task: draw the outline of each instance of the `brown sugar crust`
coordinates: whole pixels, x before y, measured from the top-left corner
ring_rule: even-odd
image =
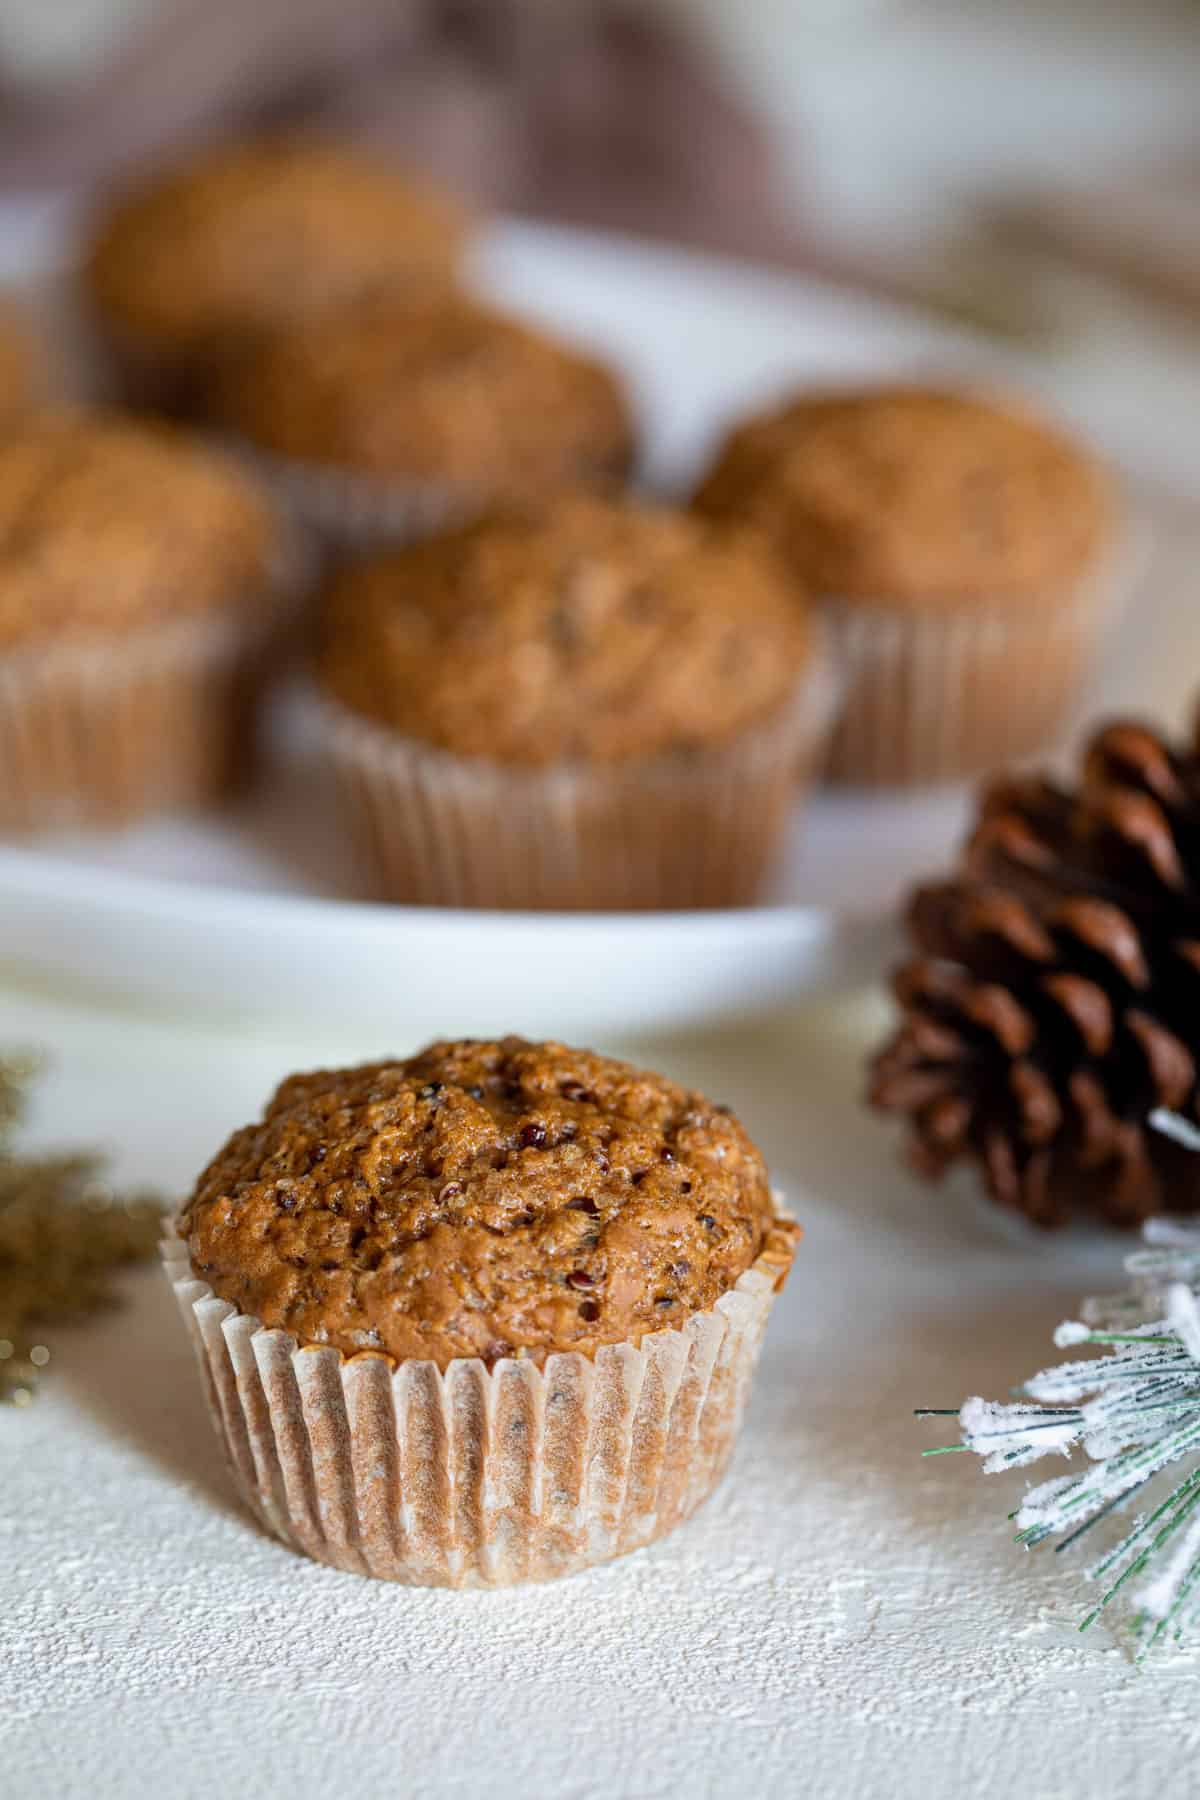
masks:
[[[7,299],[0,299],[0,430],[6,431],[22,421],[50,399],[50,386],[45,351],[21,308]]]
[[[590,1052],[508,1038],[501,1041],[440,1042],[409,1060],[294,1076],[279,1087],[260,1123],[239,1130],[201,1176],[180,1223],[194,1270],[222,1298],[306,1343],[447,1363],[457,1357],[535,1356],[639,1338],[711,1307],[754,1261],[775,1218],[763,1158],[730,1112],[662,1078]]]
[[[252,602],[266,591],[277,542],[274,519],[253,485],[227,461],[198,447],[176,432],[116,417],[48,415],[0,440],[0,647],[8,648],[66,633],[120,634],[156,620]]]
[[[336,580],[328,601],[321,676],[331,693],[350,709],[402,733],[465,755],[535,765],[565,760],[610,760],[720,744],[785,705],[811,652],[809,627],[774,564],[760,549],[683,514],[572,495],[540,512],[501,514],[353,567]]]
[[[384,297],[330,313],[278,336],[258,354],[228,365],[214,387],[210,406],[216,421],[275,454],[382,478],[459,486],[488,498],[527,494],[573,479],[621,477],[632,460],[633,438],[628,409],[618,380],[606,366],[538,330],[461,297],[445,295],[414,300]]]
[[[978,598],[1029,602],[1077,580],[1111,535],[1111,501],[1103,474],[1075,445],[1033,415],[965,394],[897,386],[804,397],[735,431],[700,490],[695,505],[707,515],[760,526],[808,589],[824,596],[930,607]]]
[[[100,221],[83,269],[84,287],[103,321],[147,350],[168,359],[208,351],[221,337],[251,334],[378,287],[446,282],[458,261],[465,235],[465,217],[451,198],[421,186],[359,149],[317,141],[270,138],[212,149],[115,203]]]

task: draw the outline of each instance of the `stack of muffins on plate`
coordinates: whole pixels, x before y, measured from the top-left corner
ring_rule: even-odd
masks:
[[[110,205],[96,224],[77,285],[116,392],[132,413],[27,419],[40,381],[19,329],[0,316],[0,815],[8,828],[118,819],[220,796],[243,770],[255,695],[306,646],[307,614],[288,591],[297,542],[320,552],[320,647],[311,661],[312,712],[377,894],[452,906],[674,908],[744,905],[760,895],[803,790],[821,770],[841,780],[890,785],[955,778],[1038,748],[1056,729],[1086,667],[1112,582],[1113,506],[1106,482],[1087,454],[1027,412],[965,393],[889,386],[804,396],[735,430],[685,512],[632,498],[636,427],[619,377],[594,356],[473,296],[461,282],[471,223],[459,206],[352,148],[305,140],[270,139],[213,148]]]

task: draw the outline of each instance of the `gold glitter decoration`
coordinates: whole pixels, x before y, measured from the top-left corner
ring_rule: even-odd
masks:
[[[53,1363],[44,1326],[80,1319],[118,1300],[111,1278],[119,1267],[153,1257],[161,1234],[163,1213],[150,1195],[117,1196],[102,1180],[103,1159],[86,1151],[25,1157],[15,1153],[14,1138],[23,1116],[29,1083],[38,1070],[38,1059],[27,1054],[0,1058],[0,1402],[26,1407],[34,1397],[40,1373]]]

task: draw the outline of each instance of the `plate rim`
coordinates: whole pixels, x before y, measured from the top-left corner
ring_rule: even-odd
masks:
[[[391,930],[405,921],[419,921],[423,927],[454,934],[467,927],[524,936],[532,930],[560,937],[648,935],[648,928],[659,927],[672,936],[700,937],[753,923],[765,927],[763,935],[793,937],[804,925],[832,929],[843,921],[836,907],[773,902],[748,907],[622,910],[514,910],[439,907],[225,886],[100,866],[70,857],[2,844],[0,848],[0,897],[17,892],[25,899],[43,898],[80,904],[89,898],[114,910],[151,912],[160,917],[172,910],[184,921],[194,910],[222,917],[224,923],[250,928],[266,922],[268,914],[300,928],[308,924],[331,923],[358,931]]]

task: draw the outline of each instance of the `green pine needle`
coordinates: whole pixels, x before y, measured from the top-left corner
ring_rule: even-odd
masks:
[[[53,1352],[46,1328],[78,1320],[117,1301],[112,1275],[122,1266],[152,1258],[161,1232],[161,1209],[148,1195],[118,1196],[103,1181],[103,1159],[85,1152],[23,1157],[13,1143],[24,1114],[29,1086],[39,1067],[38,1059],[23,1053],[0,1059],[0,1404],[29,1405]]]

